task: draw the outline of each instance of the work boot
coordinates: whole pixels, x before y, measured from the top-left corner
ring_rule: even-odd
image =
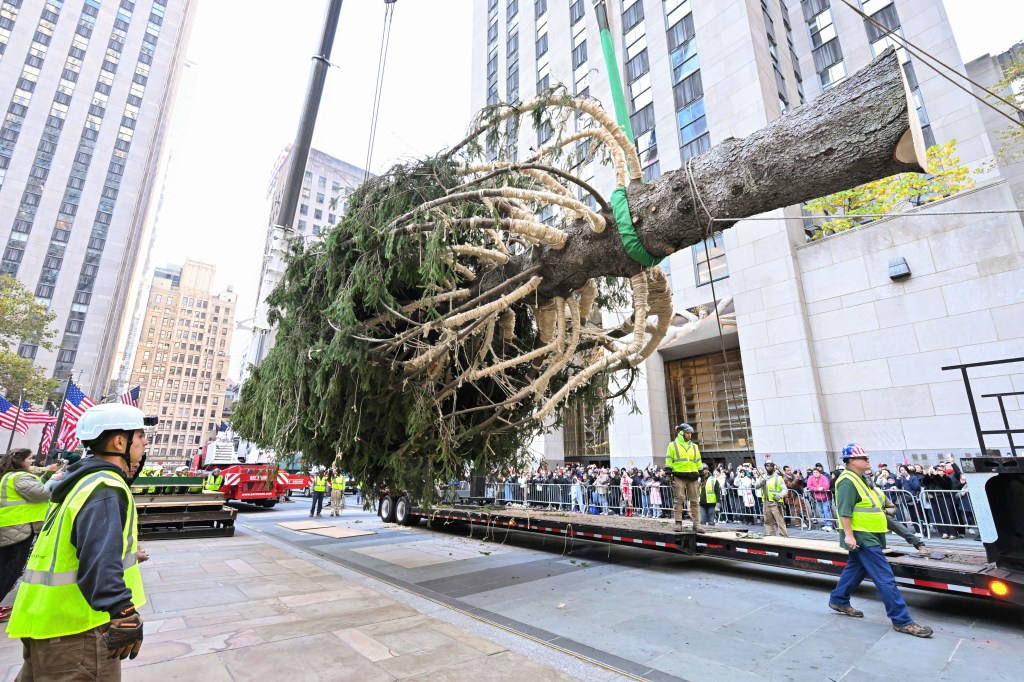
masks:
[[[683,526],[681,521],[676,521],[675,526],[675,532],[683,532]]]
[[[833,603],[829,603],[829,608],[834,611],[840,613],[849,617],[860,618],[864,616],[863,612],[850,606],[841,606]]]
[[[915,636],[915,637],[928,638],[932,636],[933,630],[929,627],[912,622],[903,626],[893,625],[894,630],[898,632]]]

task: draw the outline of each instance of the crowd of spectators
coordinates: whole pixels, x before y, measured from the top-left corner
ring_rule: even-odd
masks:
[[[604,515],[639,516],[654,518],[671,518],[673,502],[672,474],[667,468],[654,465],[625,467],[573,464],[551,469],[543,464],[538,468],[512,472],[493,481],[488,491],[500,504]],[[864,475],[868,482],[885,493],[896,506],[898,520],[923,532],[926,527],[931,535],[946,538],[962,537],[975,522],[965,480],[957,463],[950,456],[933,466],[899,465],[894,472],[884,462]],[[750,524],[763,522],[763,499],[760,490],[766,475],[763,469],[749,462],[738,465],[719,464],[702,472],[701,504],[702,523],[713,525],[717,522]],[[789,490],[785,504],[785,517],[789,526],[835,532],[837,524],[833,500],[834,485],[844,467],[831,470],[819,463],[805,471],[785,464],[779,469]],[[707,485],[708,476],[714,476],[715,484]]]

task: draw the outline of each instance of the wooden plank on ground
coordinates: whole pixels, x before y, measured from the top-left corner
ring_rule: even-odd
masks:
[[[306,529],[301,532],[333,538],[345,538],[376,534],[374,531],[360,530],[343,527],[328,527],[330,528],[312,529]]]
[[[292,530],[300,531],[309,529],[328,528],[332,527],[327,524],[315,521],[293,521],[291,522],[283,522],[276,524],[282,527]]]

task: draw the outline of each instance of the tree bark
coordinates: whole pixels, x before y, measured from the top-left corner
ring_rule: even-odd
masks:
[[[691,161],[692,180],[703,203],[694,198],[686,167],[671,171],[649,184],[634,183],[626,190],[636,230],[648,253],[661,258],[705,239],[710,216],[731,220],[714,223],[713,230],[726,229],[741,219],[816,198],[898,173],[922,171],[926,158],[919,124],[896,52],[890,50],[831,90],[743,139],[728,138]],[[542,297],[565,296],[595,276],[631,277],[642,268],[626,254],[610,213],[605,215],[609,228],[597,235],[581,220],[569,227],[569,237],[563,249],[534,249],[482,277],[480,290],[539,262],[544,281],[537,293]]]

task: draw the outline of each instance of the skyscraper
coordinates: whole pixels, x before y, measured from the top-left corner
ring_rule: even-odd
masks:
[[[82,388],[98,398],[104,391],[116,348],[117,337],[139,251],[145,221],[194,10],[194,0],[75,0],[6,0],[0,7],[0,101],[7,103],[0,134],[0,237],[4,244],[0,271],[17,277],[57,314],[58,350],[50,351],[24,343],[18,352],[62,378],[73,369]]]
[[[184,461],[214,436],[223,416],[236,306],[236,295],[230,286],[225,293],[213,294],[214,265],[187,260],[182,267],[172,266],[155,268],[129,380],[129,387],[140,386],[139,405],[147,414],[159,416],[159,423],[152,438],[149,452],[154,461]]]
[[[540,438],[533,446],[549,461],[661,462],[676,423],[690,422],[709,461],[772,460],[799,466],[828,461],[849,441],[859,441],[885,462],[931,457],[940,452],[977,452],[978,446],[963,388],[942,366],[1021,355],[1024,330],[1004,322],[1017,317],[1024,266],[1024,233],[1009,178],[992,162],[994,146],[981,116],[984,106],[903,48],[897,50],[927,143],[956,141],[958,160],[971,169],[976,189],[832,236],[810,239],[799,205],[777,210],[739,224],[664,259],[680,326],[647,362],[633,394],[639,413],[619,404],[606,429],[583,410],[570,407],[562,428]],[[785,0],[607,0],[610,26],[645,182],[651,182],[725,139],[750,135],[847,78],[903,36],[960,73],[965,69],[941,0],[849,0]],[[593,3],[585,1],[490,0],[474,5],[472,98],[475,108],[501,101],[526,102],[548,87],[561,84],[574,95],[598,98],[610,112],[612,100]],[[608,196],[615,185],[610,168],[588,164],[576,173]],[[517,136],[521,151],[545,143],[552,133],[523,124]],[[888,264],[902,257],[912,273],[907,279],[890,279]],[[985,423],[1001,423],[996,403],[979,404]],[[989,393],[1014,390],[1010,377],[988,380]],[[493,150],[514,158],[519,150]]]
[[[319,240],[323,232],[338,222],[347,210],[347,198],[366,176],[366,171],[312,147],[308,156],[292,235],[308,240]],[[274,167],[268,191],[269,211],[263,260],[261,267],[252,326],[252,335],[240,375],[244,383],[249,366],[259,365],[273,346],[275,330],[268,324],[266,298],[280,281],[285,271],[288,238],[282,230],[275,227],[291,151],[290,144],[280,155]]]

